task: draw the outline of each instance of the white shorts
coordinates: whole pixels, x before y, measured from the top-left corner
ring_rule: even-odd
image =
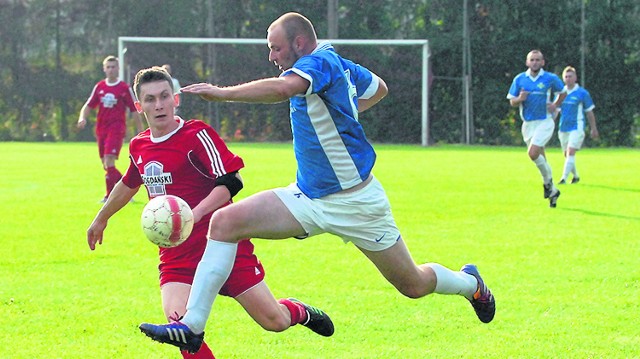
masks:
[[[274,193],[281,199],[292,214],[300,223],[307,233],[307,237],[325,233],[330,233],[342,238],[345,243],[350,242],[360,248],[371,251],[380,251],[388,248],[395,244],[401,236],[391,212],[390,205],[386,194],[380,182],[374,177],[368,185],[356,191],[346,193],[342,192],[315,199],[306,197],[295,183],[283,188],[272,189]]]
[[[521,130],[523,139],[529,148],[532,144],[540,147],[544,147],[552,137],[555,127],[555,123],[552,118],[548,118],[544,120],[528,121],[523,121]]]
[[[564,132],[558,131],[558,137],[560,141],[563,152],[569,147],[578,150],[581,148],[585,137],[585,132],[582,130],[572,130],[574,131]]]

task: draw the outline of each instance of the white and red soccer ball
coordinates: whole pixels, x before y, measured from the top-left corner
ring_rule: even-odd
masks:
[[[164,195],[153,198],[147,203],[142,212],[141,221],[143,231],[150,241],[160,247],[169,248],[178,246],[186,240],[193,229],[194,221],[192,210],[186,202],[179,197],[171,195]]]

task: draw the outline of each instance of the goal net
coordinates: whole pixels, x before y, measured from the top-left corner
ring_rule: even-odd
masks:
[[[426,146],[429,142],[429,59],[430,53],[428,40],[385,40],[334,39],[318,41],[329,41],[341,55],[365,66],[384,79],[390,89],[388,97],[361,115],[360,120],[370,140],[374,142],[395,143],[414,143]],[[268,60],[267,39],[150,37],[118,37],[118,56],[121,62],[119,77],[131,84],[134,76],[139,69],[167,63],[171,65],[172,75],[183,85],[200,82],[208,82],[226,86],[261,78],[279,76],[279,71]],[[289,140],[291,136],[287,103],[273,105],[253,104],[210,103],[191,96],[182,96],[179,114],[184,118],[198,118],[210,122],[224,137],[257,141],[276,141]]]

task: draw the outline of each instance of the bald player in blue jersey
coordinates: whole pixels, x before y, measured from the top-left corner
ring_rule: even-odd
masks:
[[[545,62],[543,54],[540,50],[533,50],[528,53],[526,60],[527,71],[519,74],[514,78],[507,95],[511,106],[519,108],[520,116],[523,121],[521,130],[524,140],[528,147],[528,156],[536,165],[542,177],[543,182],[544,198],[549,199],[550,207],[555,208],[560,192],[553,183],[552,170],[545,157],[545,146],[552,137],[555,127],[553,116],[557,107],[559,107],[566,96],[564,85],[558,76],[543,69]],[[559,94],[555,101],[551,101],[555,93]]]
[[[141,330],[155,340],[178,346],[185,340],[192,341],[201,340],[207,319],[217,293],[229,274],[238,242],[243,238],[281,239],[293,237],[300,239],[324,233],[331,233],[356,246],[400,293],[411,298],[419,298],[432,293],[460,295],[468,299],[482,322],[489,323],[495,315],[495,299],[482,279],[475,265],[467,264],[458,272],[434,263],[415,265],[395,223],[385,191],[372,172],[376,155],[358,120],[359,114],[379,102],[388,92],[384,81],[366,68],[338,55],[329,43],[318,44],[315,31],[310,21],[299,13],[286,13],[272,23],[267,32],[270,59],[282,72],[279,77],[262,79],[230,87],[219,87],[204,83],[187,86],[182,89],[183,94],[196,94],[207,100],[256,103],[275,103],[289,100],[294,150],[298,166],[296,182],[286,187],[260,192],[216,211],[211,219],[207,246],[194,278],[186,313],[180,321],[165,325],[141,324]]]
[[[571,173],[573,177],[570,183],[574,184],[580,182],[580,177],[576,168],[575,159],[576,152],[581,149],[585,136],[585,115],[588,120],[590,129],[590,135],[592,139],[597,139],[599,135],[593,110],[595,106],[591,97],[588,91],[577,83],[577,76],[575,68],[568,66],[563,70],[562,75],[567,95],[561,106],[556,112],[560,114],[558,137],[560,141],[565,159],[563,174],[558,184],[565,184]]]

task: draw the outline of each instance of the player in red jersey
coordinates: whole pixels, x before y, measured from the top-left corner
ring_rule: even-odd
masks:
[[[139,100],[136,104],[138,111],[146,117],[149,128],[132,139],[129,146],[130,165],[122,179],[117,183],[108,199],[96,216],[86,233],[90,249],[95,250],[96,243],[101,244],[108,219],[124,206],[144,183],[150,198],[167,194],[175,195],[184,199],[193,210],[195,224],[192,233],[184,243],[174,248],[160,248],[160,283],[164,313],[169,321],[177,321],[185,312],[195,270],[205,250],[209,220],[214,211],[231,203],[231,199],[243,186],[238,172],[244,165],[242,159],[231,152],[223,141],[211,127],[199,120],[185,121],[173,113],[179,99],[173,92],[170,74],[160,67],[141,70],[136,76],[134,87]],[[333,325],[330,318],[321,310],[293,299],[282,299],[277,302],[264,280],[264,270],[260,262],[253,252],[253,244],[248,239],[240,242],[232,272],[220,293],[234,298],[242,305],[252,318],[266,330],[279,332],[299,323],[324,336],[333,335]],[[176,344],[182,350],[183,358],[214,358],[202,336],[193,340]],[[177,332],[176,341],[183,337]]]
[[[101,202],[105,202],[114,186],[122,176],[115,166],[115,162],[119,155],[126,132],[126,110],[129,109],[135,121],[138,132],[142,132],[144,128],[140,117],[136,110],[134,96],[129,85],[118,79],[119,67],[118,59],[113,56],[108,56],[103,61],[103,68],[106,78],[95,85],[91,94],[81,110],[77,125],[81,129],[85,127],[92,109],[98,108],[95,131],[100,157],[105,171],[106,193]]]

